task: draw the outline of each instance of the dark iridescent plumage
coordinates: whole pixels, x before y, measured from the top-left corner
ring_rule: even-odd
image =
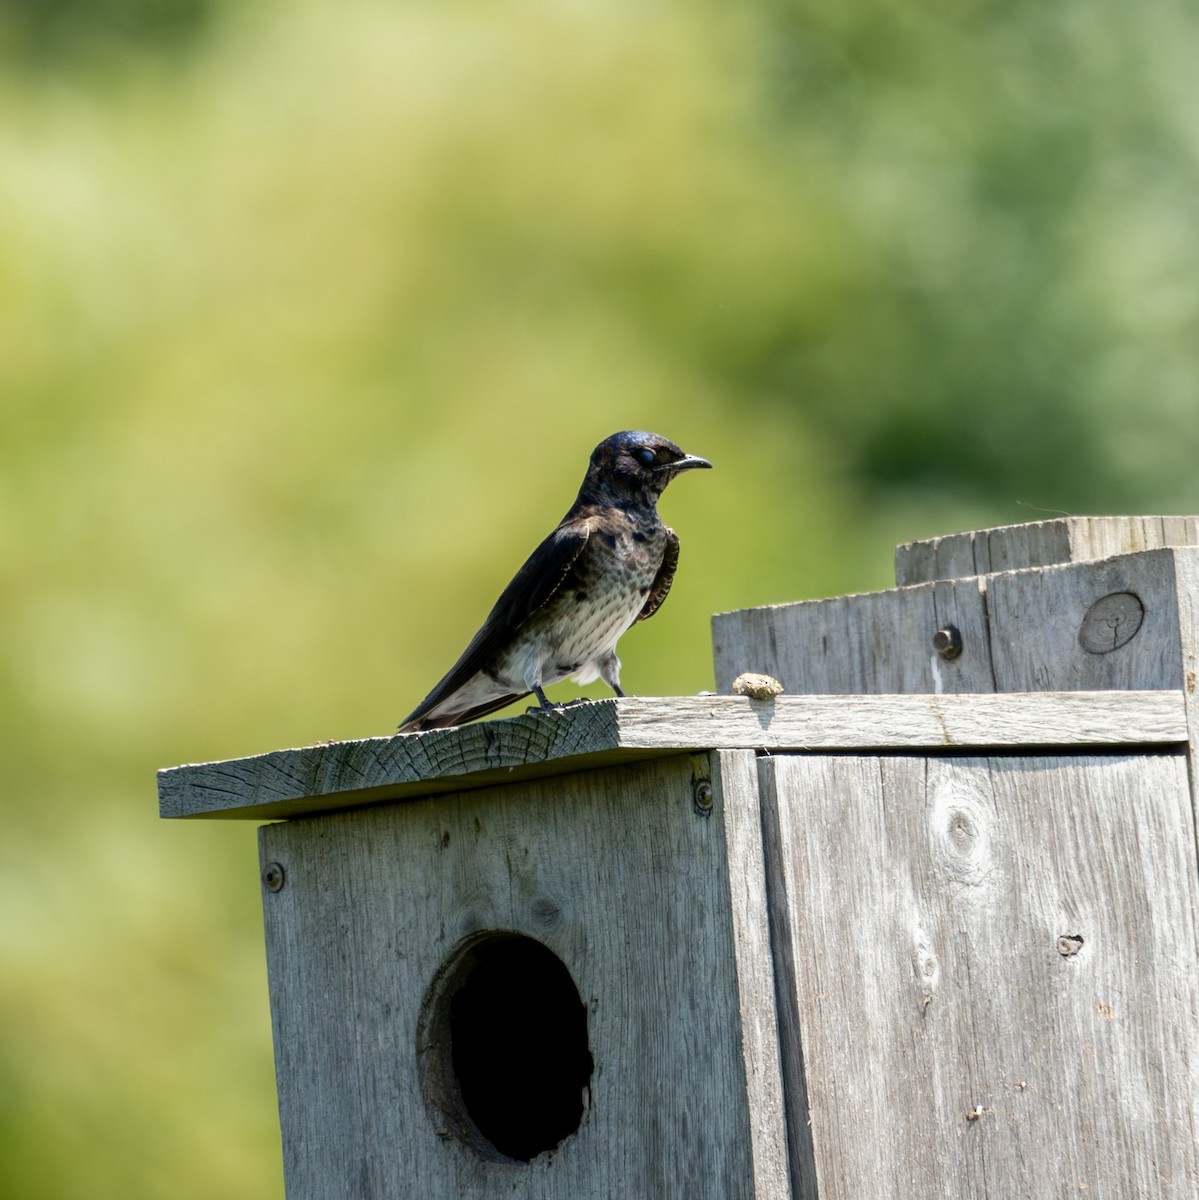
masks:
[[[655,503],[669,482],[681,471],[712,465],[657,435],[632,431],[615,434],[596,447],[577,499],[559,524],[518,571],[457,663],[399,728],[404,732],[457,724],[491,713],[529,694],[535,694],[543,708],[551,708],[543,687],[571,676],[583,684],[601,677],[619,696],[619,660],[614,652],[617,640],[633,624],[654,614],[668,594],[678,560],[678,538],[658,517]]]

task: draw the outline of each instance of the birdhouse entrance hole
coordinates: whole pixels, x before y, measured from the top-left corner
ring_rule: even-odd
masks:
[[[526,1162],[558,1145],[578,1129],[582,1121],[593,1063],[588,1044],[586,1008],[565,964],[542,943],[520,934],[494,932],[476,936],[458,948],[441,967],[427,994],[422,1013],[419,1047],[427,1098],[442,1131],[461,1140],[483,1156],[494,1160]]]

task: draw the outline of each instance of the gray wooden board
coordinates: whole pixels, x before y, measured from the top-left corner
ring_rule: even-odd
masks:
[[[1087,746],[1186,741],[1185,705],[1180,693],[1151,691],[1140,693],[993,695],[892,695],[784,696],[765,702],[739,697],[627,698],[569,707],[550,715],[531,715],[451,729],[286,750],[229,762],[170,768],[159,773],[160,812],[163,817],[224,817],[269,819],[553,775],[625,761],[705,749],[869,749],[925,747],[981,748],[1038,745]]]
[[[1174,688],[1183,687],[1175,562],[1189,549],[1165,549],[1088,562],[1007,572],[979,578],[916,585],[875,593],[719,614],[712,623],[718,689],[726,692],[741,671],[759,671],[780,679],[787,693],[934,693]],[[1080,636],[1092,605],[1115,594],[1133,593],[1145,609],[1142,624],[1132,639],[1107,654],[1086,649]],[[959,628],[963,651],[957,659],[943,660],[933,648],[932,635],[947,623]]]
[[[734,679],[744,671],[762,672],[780,679],[787,693],[822,694],[974,693],[995,691],[989,644],[985,596],[978,578],[743,610],[713,616],[712,629],[717,691],[727,694]],[[947,662],[934,651],[933,635],[947,624],[958,628],[964,649],[959,657]]]
[[[676,757],[546,781],[263,826],[260,832],[262,863],[280,863],[287,880],[280,891],[263,893],[288,1200],[410,1196],[430,1200],[530,1197],[781,1200],[787,1195],[778,1063],[769,1023],[750,1030],[743,1014],[772,1004],[752,754]],[[589,1011],[589,1045],[596,1064],[582,1126],[553,1152],[525,1164],[490,1161],[459,1141],[421,1091],[416,1042],[422,999],[439,969],[459,944],[484,930],[514,930],[543,942],[566,964]],[[695,784],[714,771],[714,806],[707,817],[694,807]]]
[[[1175,574],[1175,550],[1158,550],[1093,562],[1012,572],[987,578],[987,591],[991,636],[991,654],[997,691],[1011,691],[1182,688],[1181,643]],[[1081,636],[1089,609],[1107,596],[1135,593],[1144,609],[1142,622],[1131,640],[1109,652],[1092,652],[1084,648]]]
[[[770,930],[777,1010],[777,1028],[784,1081],[784,1121],[787,1132],[787,1153],[793,1200],[819,1200],[806,1077],[798,1016],[792,922],[785,879],[784,844],[780,830],[780,806],[776,787],[778,758],[767,756],[758,759],[760,819],[762,823],[767,907]]]
[[[1152,549],[1199,545],[1199,516],[1070,516],[1048,520],[953,534],[899,545],[896,552],[896,583],[904,586],[938,579],[950,579],[1041,566],[1105,558]]]
[[[791,1198],[775,985],[773,973],[757,760],[755,751],[735,750],[713,754],[716,811],[724,822],[734,949],[739,997],[739,1015],[753,1156],[755,1200]]]
[[[1001,758],[782,756],[762,761],[780,844],[767,858],[775,904],[786,906],[779,981],[787,1086],[802,1074],[812,1126],[806,1131],[801,1110],[790,1121],[816,1170],[814,1188],[796,1194],[830,1200],[942,1197],[946,1200],[1033,1200],[1068,1196],[1192,1200],[1199,1192],[1199,1000],[1196,846],[1183,753],[1128,756]]]
[[[1199,821],[1199,548],[1178,550],[1174,556],[1174,572],[1180,636],[1180,669],[1182,677],[1182,691],[1188,716],[1188,723],[1192,797],[1197,821]]]

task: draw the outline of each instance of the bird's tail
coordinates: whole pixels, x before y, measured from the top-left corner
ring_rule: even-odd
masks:
[[[531,694],[525,691],[508,694],[464,710],[443,706],[420,707],[407,717],[398,727],[398,733],[411,733],[460,725],[497,711]]]

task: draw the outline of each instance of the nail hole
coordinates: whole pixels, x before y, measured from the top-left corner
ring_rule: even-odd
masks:
[[[1084,940],[1081,935],[1073,934],[1060,935],[1057,941],[1058,952],[1064,957],[1072,957],[1080,952],[1084,944]]]

